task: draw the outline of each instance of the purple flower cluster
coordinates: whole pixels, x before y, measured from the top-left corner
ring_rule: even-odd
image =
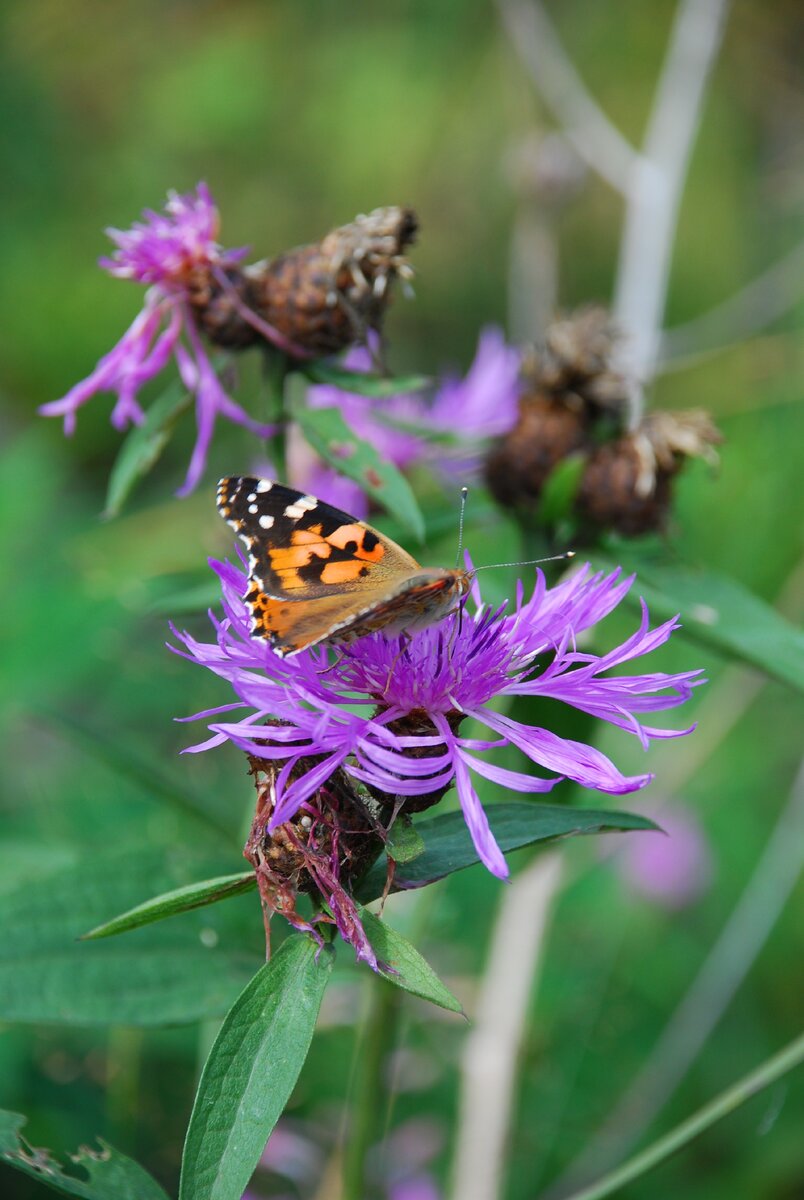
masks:
[[[190,748],[195,753],[230,741],[248,754],[280,763],[270,830],[288,821],[339,767],[365,784],[397,797],[430,795],[454,785],[479,857],[496,876],[506,877],[507,868],[475,789],[476,776],[524,793],[545,793],[563,778],[604,793],[621,794],[640,789],[652,779],[647,773],[627,777],[599,750],[499,712],[500,698],[537,695],[567,704],[635,734],[645,747],[652,738],[675,737],[687,732],[643,725],[642,716],[682,705],[702,680],[700,672],[609,674],[664,644],[679,624],[675,618],[651,629],[645,604],[639,628],[618,647],[601,656],[581,651],[577,637],[614,610],[634,583],[617,570],[607,575],[584,567],[551,589],[538,570],[532,595],[526,600],[520,583],[512,611],[486,609],[474,582],[473,602],[437,625],[402,639],[373,634],[341,649],[333,665],[325,648],[315,648],[281,660],[266,641],[249,637],[249,615],[243,600],[248,579],[236,566],[212,562],[222,584],[224,619],[211,615],[216,638],[208,643],[176,630],[183,655],[229,681],[237,700],[194,715],[208,722],[211,738]],[[485,755],[505,745],[515,746],[529,762],[549,773],[547,777],[500,767]],[[484,727],[490,737],[462,736],[457,728],[465,717]],[[413,714],[417,733],[404,728]]]
[[[98,392],[113,392],[118,396],[110,419],[117,429],[143,423],[145,415],[138,399],[141,389],[175,359],[182,381],[196,401],[197,438],[180,496],[188,494],[196,486],[203,472],[216,418],[220,415],[263,437],[271,435],[275,427],[255,421],[224,390],[207,355],[189,301],[190,289],[198,272],[218,271],[243,258],[245,250],[225,251],[218,245],[219,213],[205,184],[199,183],[194,194],[169,193],[164,215],[147,209],[142,220],[127,231],[106,230],[117,248],[110,257],[101,258],[99,263],[115,277],[150,285],[142,309],[119,342],[99,361],[91,374],[58,400],[43,405],[39,410],[43,415],[63,417],[66,434],[74,433],[78,410]]]

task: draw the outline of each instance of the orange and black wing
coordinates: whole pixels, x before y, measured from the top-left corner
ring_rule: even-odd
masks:
[[[417,569],[418,564],[398,545],[358,519],[313,497],[271,481],[248,477],[232,477],[221,480],[218,489],[218,507],[221,514],[243,541],[248,551],[250,578],[265,595],[294,600],[309,600],[342,594],[368,584],[377,584]]]

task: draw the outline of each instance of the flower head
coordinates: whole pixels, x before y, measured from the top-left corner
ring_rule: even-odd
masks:
[[[654,815],[661,827],[660,831],[648,832],[638,838],[626,839],[615,858],[620,874],[632,891],[668,910],[682,909],[697,901],[710,885],[713,873],[713,855],[706,833],[692,810],[682,805],[663,805]]]
[[[175,358],[183,384],[195,398],[198,435],[181,495],[193,490],[203,472],[216,418],[219,414],[261,436],[269,436],[274,427],[254,421],[225,391],[215,372],[200,337],[192,302],[195,289],[207,287],[214,275],[241,259],[245,251],[224,251],[217,242],[219,214],[207,186],[201,182],[194,193],[181,196],[171,191],[163,214],[146,209],[143,220],[127,231],[107,230],[117,249],[99,262],[114,276],[150,285],[141,310],[119,342],[98,362],[93,372],[60,399],[44,405],[39,410],[43,415],[63,417],[67,435],[75,430],[78,409],[98,392],[113,392],[118,396],[110,419],[117,429],[144,422],[145,415],[138,399],[141,389]]]
[[[575,707],[636,735],[645,747],[652,738],[674,737],[686,732],[643,725],[642,716],[681,705],[701,681],[700,672],[608,674],[665,643],[678,624],[675,618],[651,629],[645,605],[639,628],[617,648],[601,656],[579,651],[575,639],[617,607],[634,582],[617,570],[608,575],[585,568],[551,589],[539,570],[531,597],[525,601],[521,584],[512,610],[484,608],[475,582],[473,611],[466,605],[437,625],[400,638],[371,634],[341,649],[334,665],[323,647],[280,660],[266,641],[249,637],[249,615],[243,600],[248,579],[236,566],[212,562],[222,584],[224,619],[212,618],[216,639],[208,643],[177,631],[182,653],[230,682],[236,701],[195,715],[208,721],[211,738],[190,748],[197,753],[230,740],[247,754],[279,764],[269,831],[287,822],[339,769],[384,801],[410,798],[414,809],[435,801],[453,784],[479,856],[493,873],[503,878],[508,871],[475,790],[477,776],[515,791],[543,794],[565,777],[593,790],[616,794],[632,792],[650,782],[650,774],[626,776],[600,750],[499,712],[499,700],[516,696],[541,696]],[[500,767],[487,757],[489,751],[511,744],[546,776]],[[461,735],[460,726],[469,717],[486,731],[485,737]]]

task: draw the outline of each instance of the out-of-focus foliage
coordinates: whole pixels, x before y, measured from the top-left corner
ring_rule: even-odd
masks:
[[[237,872],[252,799],[241,758],[228,748],[195,758],[176,756],[192,736],[172,718],[222,701],[220,689],[165,651],[166,618],[152,611],[212,554],[231,546],[207,487],[180,504],[169,496],[186,463],[190,432],[180,432],[122,519],[100,523],[108,468],[119,442],[102,399],[84,409],[72,443],[33,412],[84,375],[123,330],[141,302],[139,291],[96,270],[105,224],[126,225],[170,188],[209,181],[223,214],[223,240],[268,256],[383,203],[410,203],[421,218],[416,301],[396,300],[387,321],[391,367],[400,372],[468,366],[481,324],[505,323],[508,241],[516,204],[506,165],[509,148],[548,123],[485,2],[477,0],[377,4],[137,2],[8,0],[0,19],[2,358],[4,362],[0,504],[4,588],[0,888],[39,887],[41,911],[59,911],[58,878],[79,856],[132,864],[116,912],[190,879],[182,863],[206,856],[207,875]],[[596,843],[569,846],[571,881],[558,907],[534,1010],[511,1146],[509,1200],[530,1200],[583,1146],[652,1048],[729,915],[785,801],[800,757],[801,700],[779,682],[766,682],[729,726],[730,706],[755,683],[746,673],[722,684],[728,667],[712,652],[704,663],[714,683],[698,697],[696,737],[652,753],[659,780],[642,798],[648,815],[672,791],[696,811],[712,844],[712,885],[690,909],[669,914],[630,894]],[[669,299],[669,321],[684,322],[733,292],[801,237],[802,173],[795,167],[802,119],[793,36],[797,5],[735,4],[709,96],[682,211]],[[680,480],[674,538],[684,559],[731,576],[796,618],[804,600],[799,492],[804,456],[802,304],[759,336],[659,379],[654,398],[666,408],[709,407],[727,437],[717,479],[695,463]],[[112,1030],[22,1025],[0,1031],[0,1106],[29,1114],[33,1144],[63,1148],[100,1135],[143,1163],[173,1192],[195,1079],[216,1029]],[[662,1195],[717,1200],[743,1195],[788,1200],[801,1184],[802,1079],[790,1077],[628,1192],[637,1200]],[[662,1120],[679,1119],[799,1031],[801,946],[793,899]],[[550,7],[585,79],[623,131],[638,139],[667,35],[673,4],[574,0]],[[418,896],[389,900],[386,917],[423,949],[470,1014],[500,885],[475,867]],[[424,1118],[433,1137],[435,1175],[445,1184],[464,1021],[405,1000],[404,1044],[394,1049],[392,1128]],[[330,1153],[350,1075],[360,978],[342,953],[322,1009],[322,1028],[289,1106],[288,1120]],[[559,222],[562,305],[608,299],[616,266],[619,202],[605,185],[591,178]],[[202,953],[242,952],[247,975],[259,962],[261,929],[251,896],[175,919]],[[469,546],[478,564],[519,557],[516,531],[478,498]],[[254,442],[233,428],[214,445],[209,477],[254,466]],[[46,1194],[38,1183],[2,1169],[3,1194],[22,1200]],[[422,555],[427,562],[452,562],[456,530],[451,527]],[[691,650],[681,642],[662,651],[657,670],[688,667]],[[144,855],[170,849],[175,867],[157,880]],[[617,753],[644,770],[641,750],[617,736]],[[260,1194],[287,1192],[286,1183],[265,1173]],[[485,576],[503,598],[511,575]],[[257,372],[246,363],[241,385],[257,390]]]

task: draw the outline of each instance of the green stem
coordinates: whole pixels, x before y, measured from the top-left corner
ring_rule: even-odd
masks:
[[[733,1085],[669,1133],[593,1184],[571,1195],[567,1200],[602,1200],[656,1166],[787,1072],[804,1061],[804,1033],[784,1049]]]
[[[387,1056],[395,1041],[400,1008],[398,989],[375,976],[370,982],[372,986],[371,1005],[366,1021],[359,1049],[355,1084],[353,1089],[352,1120],[344,1152],[342,1200],[364,1200],[368,1194],[366,1182],[366,1158],[371,1147],[380,1139],[384,1117],[385,1088],[383,1074]]]
[[[288,372],[288,358],[280,352],[271,350],[264,355],[264,377],[267,406],[268,420],[275,420],[278,424],[277,432],[269,440],[269,452],[276,477],[282,482],[287,483],[287,429],[289,417],[286,389],[286,383]]]

